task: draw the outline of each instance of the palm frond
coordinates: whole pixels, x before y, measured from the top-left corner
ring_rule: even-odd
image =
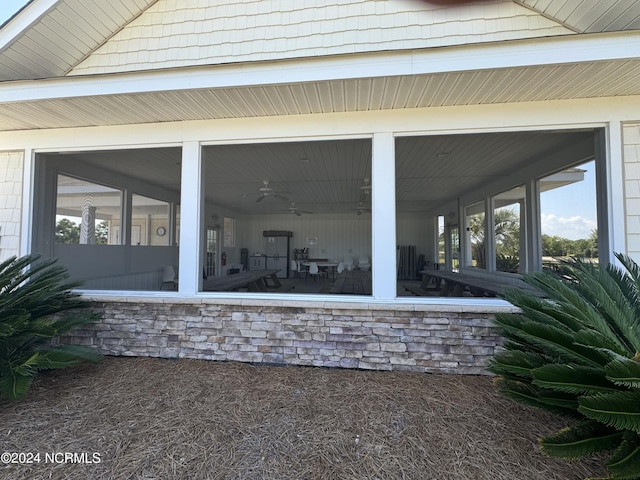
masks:
[[[526,378],[533,379],[532,370],[541,366],[547,363],[546,359],[540,355],[532,352],[526,352],[518,350],[507,350],[493,356],[489,362],[488,369],[495,374],[510,377]]]
[[[579,404],[578,411],[587,417],[616,428],[620,430],[631,430],[635,432],[640,432],[640,391],[620,391],[620,392],[608,394],[600,394],[582,397],[579,400]]]
[[[640,438],[637,433],[629,432],[624,432],[623,439],[619,446],[607,463],[608,467],[613,479],[626,480],[638,480],[640,477]]]
[[[612,361],[605,366],[605,372],[608,379],[612,382],[618,385],[630,388],[640,388],[640,364],[632,359],[618,359]]]
[[[553,364],[547,364],[532,371],[533,379],[532,383],[540,387],[578,395],[588,395],[600,393],[610,393],[619,392],[618,388],[606,378],[601,368],[594,368],[577,365]]]
[[[524,279],[528,282],[547,293],[553,300],[554,305],[560,310],[574,318],[578,319],[585,326],[597,331],[612,341],[616,342],[620,342],[620,338],[600,312],[580,292],[577,286],[583,281],[587,281],[588,275],[579,276],[579,281],[569,285],[561,280],[550,275],[541,273],[533,273],[525,275]]]
[[[538,441],[542,451],[547,455],[554,457],[559,457],[573,459],[595,454],[595,453],[614,450],[622,443],[623,433],[613,428],[604,426],[600,423],[592,420],[582,422],[570,427],[565,428],[553,435],[541,438]]]
[[[502,394],[527,405],[542,409],[552,413],[568,417],[583,419],[576,411],[578,404],[576,396],[560,392],[546,391],[522,382],[511,381],[501,377],[496,377],[493,382]]]

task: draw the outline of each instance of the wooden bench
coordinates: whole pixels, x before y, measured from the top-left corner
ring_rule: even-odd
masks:
[[[339,294],[371,295],[372,291],[372,278],[371,271],[351,270],[345,270],[338,276],[329,291],[330,293]]]
[[[418,272],[424,275],[419,289],[428,290],[429,286],[432,282],[440,289],[439,296],[463,296],[467,291],[473,296],[479,297],[484,296],[492,297],[504,295],[505,290],[511,288],[517,288],[528,292],[537,296],[544,296],[540,291],[518,278],[512,278],[502,281],[498,278],[478,275],[470,275],[456,272],[435,270],[425,270]]]
[[[434,295],[433,290],[427,290],[420,287],[410,285],[402,284],[403,288],[407,291],[417,296],[432,296]]]
[[[223,277],[215,277],[203,281],[203,291],[236,291],[242,288],[245,288],[253,292],[265,292],[269,288],[278,288],[282,285],[276,274],[281,269],[267,269],[263,270],[259,270],[245,271]],[[268,285],[270,280],[273,285]]]

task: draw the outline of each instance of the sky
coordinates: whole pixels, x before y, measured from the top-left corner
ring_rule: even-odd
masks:
[[[582,185],[571,188],[564,188],[554,192],[548,192],[542,197],[541,214],[542,232],[548,235],[557,236],[575,240],[588,237],[592,230],[596,228],[595,197],[595,183],[592,169],[585,176],[585,180]],[[0,25],[26,4],[29,0],[0,0]]]
[[[15,13],[24,5],[29,2],[26,0],[0,0],[0,24],[2,24],[10,17]]]

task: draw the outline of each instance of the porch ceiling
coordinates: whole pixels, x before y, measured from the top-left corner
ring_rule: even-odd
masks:
[[[415,75],[406,75],[239,87],[228,87],[115,95],[93,96],[17,102],[0,102],[0,131],[118,125],[197,120],[363,111],[520,102],[640,95],[640,59],[554,65],[549,65]]]
[[[286,214],[291,201],[298,209],[315,213],[349,213],[355,216],[361,200],[364,211],[370,207],[370,197],[362,194],[363,179],[371,177],[371,145],[368,139],[204,146],[206,199],[210,202],[238,215]],[[593,131],[525,132],[407,137],[398,138],[396,145],[396,194],[399,213],[436,211],[450,201],[550,157],[553,152],[562,152],[562,160],[567,163],[583,161],[593,152]],[[57,154],[178,192],[180,188],[180,148],[160,148],[116,151]],[[268,197],[257,203],[264,180],[268,180],[270,187],[287,198],[288,202],[275,197]]]

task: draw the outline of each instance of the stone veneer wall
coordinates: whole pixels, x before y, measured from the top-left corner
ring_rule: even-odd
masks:
[[[199,359],[329,367],[444,373],[487,374],[484,367],[501,340],[492,326],[493,312],[511,310],[502,308],[402,305],[384,306],[369,304],[319,304],[295,302],[295,306],[283,306],[283,302],[252,302],[224,303],[205,300],[139,299],[131,298],[118,301],[93,301],[94,308],[103,315],[103,320],[62,339],[66,343],[93,345],[106,354],[111,355]]]

